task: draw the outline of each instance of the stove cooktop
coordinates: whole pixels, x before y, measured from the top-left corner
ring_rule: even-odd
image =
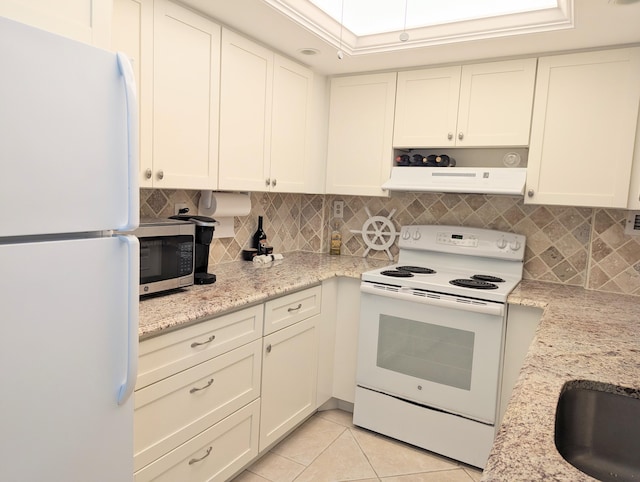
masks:
[[[419,270],[411,271],[404,270],[402,264],[398,264],[367,272],[362,275],[362,281],[385,284],[450,294],[499,302],[505,302],[508,295],[518,283],[522,277],[500,273],[481,273],[463,268],[459,269],[454,269],[450,267],[442,267],[437,269],[432,266],[416,266]]]
[[[444,267],[437,269],[432,266],[421,266],[421,270],[427,268],[434,271],[428,273],[410,272],[402,269],[403,264],[398,264],[367,272],[362,275],[362,281],[386,284],[464,296],[503,302],[520,280],[521,276],[515,276],[502,273],[480,273],[463,268],[459,269]]]
[[[363,281],[416,289],[504,303],[510,293],[521,280],[526,237],[501,231],[465,227],[428,225],[408,225],[400,229],[398,264],[367,272],[362,275]]]

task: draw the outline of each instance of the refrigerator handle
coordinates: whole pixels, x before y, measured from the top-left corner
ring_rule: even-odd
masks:
[[[129,231],[138,227],[139,223],[139,186],[138,179],[139,161],[138,157],[139,153],[138,142],[138,116],[136,86],[133,70],[126,54],[117,51],[117,60],[119,69],[124,80],[127,117],[128,149],[128,168],[129,172],[128,181],[129,181],[128,224],[120,228],[121,231]]]
[[[139,242],[137,236],[127,235],[118,235],[117,237],[127,245],[129,273],[127,308],[128,312],[127,343],[127,370],[126,377],[119,389],[117,400],[118,405],[124,404],[129,398],[133,392],[136,383],[138,363],[138,341],[139,323],[138,319],[139,301]]]

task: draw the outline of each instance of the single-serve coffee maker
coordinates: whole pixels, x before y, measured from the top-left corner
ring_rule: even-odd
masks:
[[[173,219],[177,219],[191,222],[195,224],[195,242],[194,273],[194,284],[210,284],[215,282],[216,278],[215,274],[208,273],[208,268],[209,250],[215,228],[218,223],[214,218],[203,216],[183,214],[170,217]]]

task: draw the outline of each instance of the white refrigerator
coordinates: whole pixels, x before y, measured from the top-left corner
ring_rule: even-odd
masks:
[[[137,123],[135,85],[130,64],[124,56],[85,45],[0,17],[0,482],[120,482],[133,481],[133,388],[135,384],[138,335],[139,248],[136,238],[117,233],[136,228],[139,218],[137,174]]]

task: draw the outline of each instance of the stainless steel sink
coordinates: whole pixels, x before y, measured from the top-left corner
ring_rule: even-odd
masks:
[[[555,423],[555,446],[565,460],[586,474],[603,481],[640,481],[640,398],[640,392],[616,386],[580,380],[567,382],[563,388],[557,404]]]

